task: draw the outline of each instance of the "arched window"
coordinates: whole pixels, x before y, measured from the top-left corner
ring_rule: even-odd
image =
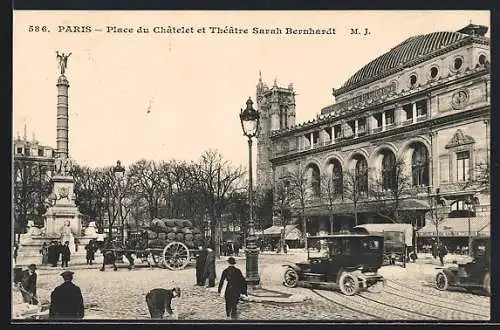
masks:
[[[360,192],[367,192],[368,190],[368,168],[366,159],[363,157],[364,158],[359,158],[356,163],[355,172],[355,180],[357,187],[357,191]]]
[[[412,186],[429,186],[429,164],[427,148],[423,144],[418,144],[414,150],[412,156]]]
[[[312,164],[308,166],[308,178],[309,188],[311,193],[313,197],[319,197],[320,195],[320,172],[318,166],[314,164]]]
[[[332,179],[332,183],[333,193],[336,195],[342,195],[343,193],[343,179],[342,168],[340,162],[337,160],[333,160],[331,161],[332,169],[332,173],[331,171]]]
[[[396,187],[396,162],[394,154],[390,151],[385,151],[383,156],[382,163],[382,188],[385,190],[394,190]]]

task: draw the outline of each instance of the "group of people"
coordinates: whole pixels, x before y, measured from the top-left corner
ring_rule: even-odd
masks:
[[[52,268],[53,267],[57,267],[59,260],[61,260],[61,267],[67,267],[70,260],[71,255],[71,251],[69,245],[69,241],[65,241],[62,245],[60,241],[53,240],[55,241],[51,241],[49,245],[45,242],[43,244],[40,250],[40,254],[42,255],[42,265],[50,264]]]
[[[226,316],[231,319],[237,319],[237,305],[241,295],[247,295],[247,285],[241,271],[235,266],[236,262],[235,258],[231,256],[228,259],[229,266],[222,272],[218,287],[218,293],[225,298],[226,312]],[[216,272],[215,263],[215,253],[211,247],[200,246],[196,261],[196,283],[198,286],[215,287]]]

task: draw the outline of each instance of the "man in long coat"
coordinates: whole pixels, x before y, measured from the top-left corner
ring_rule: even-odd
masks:
[[[58,258],[58,249],[56,244],[55,241],[51,241],[49,246],[48,249],[48,260],[51,265],[51,267],[55,267],[57,266]]]
[[[152,319],[162,319],[166,310],[172,319],[177,318],[171,307],[171,300],[176,297],[180,297],[181,292],[179,287],[170,290],[161,288],[156,288],[149,291],[146,295],[146,301],[150,315]]]
[[[84,307],[82,294],[80,288],[73,283],[72,282],[74,273],[71,271],[66,271],[60,274],[65,282],[54,289],[51,295],[51,300],[49,312],[49,318],[58,320],[63,319],[82,319],[84,316]]]
[[[68,267],[68,263],[70,260],[71,252],[69,246],[69,241],[65,241],[64,245],[61,246],[61,265],[64,269],[64,267]]]
[[[207,255],[207,251],[205,247],[199,245],[199,249],[198,254],[196,258],[196,266],[195,264],[196,270],[196,284],[199,286],[204,286],[205,281],[204,274],[204,268],[206,260]]]
[[[226,288],[224,294],[225,301],[226,307],[226,314],[228,318],[235,319],[237,318],[237,304],[241,294],[247,295],[247,287],[245,279],[242,274],[241,270],[234,266],[237,263],[233,257],[229,257],[228,260],[229,265],[222,273],[218,288],[218,291],[220,294],[224,284],[224,281],[227,281]]]
[[[207,248],[207,253],[203,274],[204,278],[203,283],[205,284],[206,279],[208,279],[208,283],[207,287],[215,287],[216,270],[215,265],[215,253],[213,249],[209,248]]]

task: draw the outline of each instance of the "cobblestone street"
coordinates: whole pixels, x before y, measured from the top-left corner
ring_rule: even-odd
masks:
[[[423,261],[416,264],[409,264],[407,268],[396,266],[384,266],[380,271],[388,281],[384,291],[380,293],[363,292],[355,296],[344,296],[339,291],[314,288],[287,288],[282,285],[282,265],[286,261],[298,261],[304,257],[300,254],[293,255],[261,255],[260,262],[261,283],[264,287],[289,293],[305,295],[308,299],[304,302],[287,304],[244,302],[239,305],[240,319],[245,320],[489,320],[490,298],[477,293],[466,293],[458,290],[442,292],[434,288],[431,282],[436,265]],[[169,288],[175,286],[181,287],[182,294],[180,299],[174,299],[172,303],[173,309],[178,312],[180,319],[203,320],[225,320],[224,300],[216,293],[194,285],[195,271],[192,266],[180,271],[172,271],[156,268],[139,267],[132,271],[127,270],[126,264],[121,264],[119,270],[115,272],[110,267],[104,272],[98,271],[99,265],[89,268],[74,267],[75,275],[74,282],[81,287],[86,309],[86,319],[148,319],[149,315],[145,301],[145,295],[151,289],[157,287]],[[38,293],[42,302],[48,302],[53,288],[61,283],[60,268],[54,269],[49,268],[38,270]],[[217,266],[218,276],[226,266],[225,261],[218,261]],[[237,264],[244,273],[245,261],[240,259]]]

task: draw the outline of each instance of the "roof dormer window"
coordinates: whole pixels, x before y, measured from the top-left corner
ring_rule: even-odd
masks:
[[[484,66],[486,62],[486,56],[483,54],[481,54],[478,59],[479,64],[482,66]]]
[[[410,81],[409,79],[410,85],[411,87],[415,86],[417,82],[417,78],[416,74],[412,74],[410,77]]]
[[[463,62],[462,58],[458,57],[454,59],[454,66],[453,66],[455,70],[459,70],[462,66]]]

